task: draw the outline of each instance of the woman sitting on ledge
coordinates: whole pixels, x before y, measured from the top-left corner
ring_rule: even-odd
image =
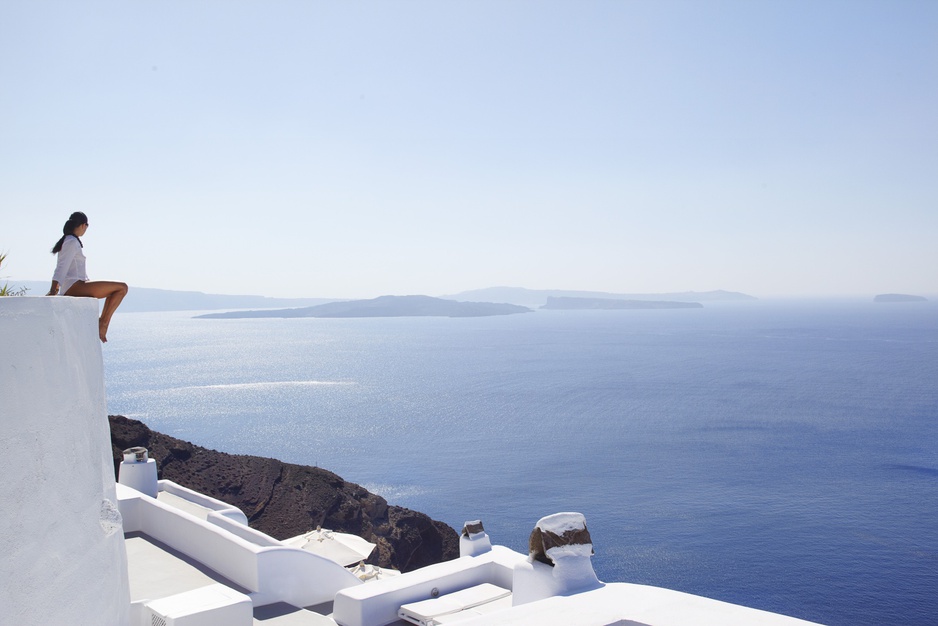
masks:
[[[86,272],[86,259],[82,251],[83,245],[79,238],[85,234],[89,225],[87,217],[83,212],[74,212],[63,226],[63,235],[52,249],[52,253],[58,255],[57,263],[48,295],[57,295],[61,292],[67,296],[96,298],[105,300],[99,321],[99,336],[102,342],[107,342],[106,334],[111,317],[128,291],[128,287],[124,282],[101,281],[89,281]]]

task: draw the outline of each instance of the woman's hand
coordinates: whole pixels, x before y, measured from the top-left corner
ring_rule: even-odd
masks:
[[[58,295],[59,289],[59,283],[53,279],[49,292],[45,295],[50,296],[54,296]]]

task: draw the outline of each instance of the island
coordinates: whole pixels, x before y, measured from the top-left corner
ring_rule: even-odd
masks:
[[[899,294],[879,294],[874,297],[873,301],[877,303],[887,303],[910,302],[928,302],[927,298],[915,295]]]
[[[436,316],[441,317],[479,317],[532,312],[530,308],[514,304],[483,302],[462,302],[421,295],[397,296],[386,295],[374,299],[333,302],[309,307],[269,310],[234,311],[199,315],[195,318],[227,319],[234,318],[302,318],[306,317],[323,318],[396,317]]]
[[[650,293],[619,293],[595,291],[552,289],[542,289],[536,290],[517,287],[491,287],[440,296],[448,299],[505,302],[536,308],[543,306],[549,297],[599,298],[607,299],[654,301],[705,302],[755,302],[757,298],[743,293],[719,290],[700,292],[693,291]]]
[[[601,298],[569,297],[553,297],[548,297],[546,304],[540,308],[550,310],[590,310],[655,309],[674,309],[703,308],[702,304],[698,302],[661,301],[641,300],[632,300]]]

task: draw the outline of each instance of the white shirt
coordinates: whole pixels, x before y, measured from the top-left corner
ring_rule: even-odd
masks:
[[[86,259],[82,251],[81,245],[76,236],[67,236],[60,250],[57,254],[57,264],[52,278],[59,283],[60,288],[59,293],[64,295],[75,282],[88,280],[86,272]]]

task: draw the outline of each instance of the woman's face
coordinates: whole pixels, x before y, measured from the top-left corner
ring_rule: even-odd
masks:
[[[74,230],[76,236],[80,237],[84,236],[84,235],[88,228],[89,224],[85,223],[75,228],[75,232]]]

